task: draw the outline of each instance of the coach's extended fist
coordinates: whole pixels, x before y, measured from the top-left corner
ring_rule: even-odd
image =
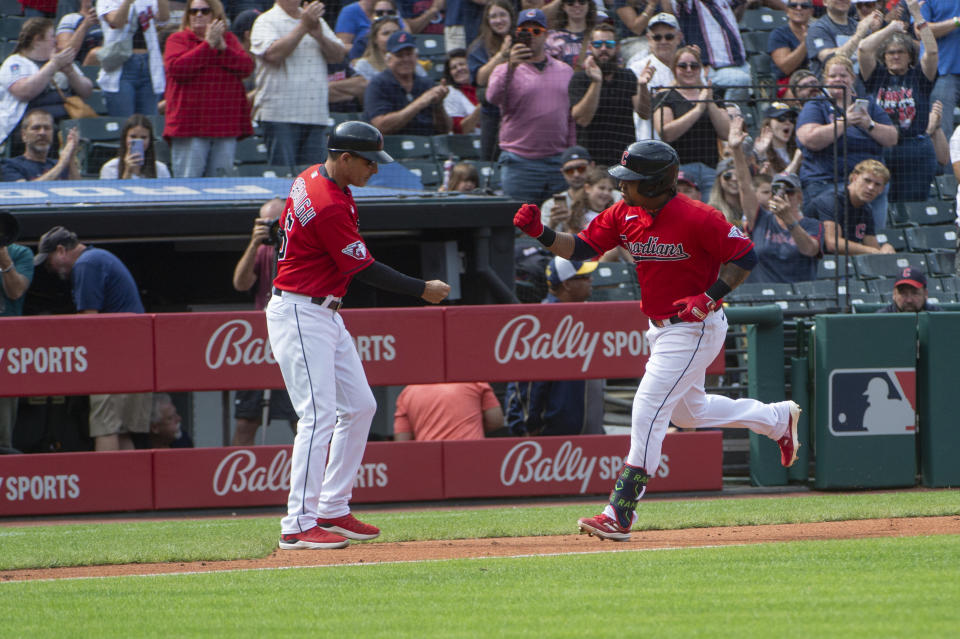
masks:
[[[711,298],[705,293],[699,295],[686,297],[679,299],[674,302],[674,306],[683,307],[677,314],[680,319],[686,322],[701,322],[705,320],[708,314],[718,306],[718,303]]]
[[[450,291],[450,286],[445,282],[438,280],[431,280],[426,282],[424,293],[422,294],[422,298],[427,301],[434,304],[438,303],[447,297]]]
[[[528,235],[534,238],[538,238],[543,232],[544,228],[541,219],[541,213],[539,207],[534,204],[524,204],[518,210],[514,218],[514,225]]]

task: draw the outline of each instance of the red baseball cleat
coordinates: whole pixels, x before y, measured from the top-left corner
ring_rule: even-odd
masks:
[[[346,547],[349,543],[348,539],[340,535],[334,534],[319,527],[315,527],[303,533],[281,535],[278,548],[286,550],[309,549],[333,549]]]
[[[588,518],[582,518],[578,520],[578,526],[581,533],[585,533],[591,536],[595,536],[604,540],[608,539],[616,541],[628,541],[631,536],[629,529],[622,528],[615,520],[602,513],[594,517]]]
[[[799,416],[802,411],[798,404],[790,400],[789,405],[789,410],[790,414],[788,428],[786,432],[777,442],[781,452],[781,464],[785,467],[790,467],[797,459],[797,451],[800,446],[798,439],[797,431]]]
[[[380,529],[372,525],[366,524],[356,519],[353,515],[348,513],[347,515],[331,519],[317,519],[318,526],[327,531],[354,540],[367,540],[377,538],[380,533]]]

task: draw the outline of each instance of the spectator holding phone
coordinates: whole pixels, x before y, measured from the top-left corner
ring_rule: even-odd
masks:
[[[797,125],[797,141],[803,155],[799,173],[804,191],[804,200],[810,202],[820,194],[844,182],[845,176],[852,173],[854,166],[867,159],[883,160],[882,148],[896,145],[898,135],[887,114],[872,98],[862,98],[856,95],[854,66],[851,59],[837,54],[827,62],[822,79],[828,99],[807,102],[799,115]],[[882,215],[886,218],[886,198],[882,196]],[[839,167],[834,171],[835,154]]]
[[[882,29],[864,39],[859,46],[860,73],[868,92],[888,114],[898,133],[897,147],[883,149],[884,162],[891,171],[889,201],[924,201],[927,197],[930,184],[940,162],[946,164],[949,160],[947,141],[936,117],[931,121],[931,96],[937,75],[938,55],[937,42],[922,15],[918,0],[908,0],[907,4],[917,32],[923,41],[923,52],[921,57],[914,40],[907,33],[903,22],[895,20]]]
[[[103,165],[99,175],[100,179],[171,178],[170,169],[162,162],[156,160],[153,126],[151,120],[142,114],[134,114],[127,119],[120,137],[123,142],[118,150],[117,157],[113,158]]]

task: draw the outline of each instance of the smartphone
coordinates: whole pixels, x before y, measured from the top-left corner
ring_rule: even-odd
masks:
[[[129,144],[129,151],[132,153],[138,154],[140,158],[139,164],[142,165],[144,161],[144,141],[141,139],[132,139]]]
[[[771,188],[771,196],[775,196],[779,195],[783,192],[784,188],[783,183],[778,183]]]
[[[866,113],[868,112],[868,107],[869,101],[866,99],[856,99],[854,102],[854,108],[863,112]]]
[[[520,31],[515,34],[515,41],[523,44],[529,47],[532,42],[532,34],[528,32],[524,31]]]

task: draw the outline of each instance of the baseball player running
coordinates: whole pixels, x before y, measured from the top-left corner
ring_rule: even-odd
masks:
[[[609,173],[619,179],[623,200],[606,209],[576,236],[543,227],[537,206],[525,203],[517,212],[513,223],[557,255],[574,260],[591,259],[621,245],[633,255],[642,295],[643,310],[650,319],[650,357],[633,402],[630,452],[601,515],[578,520],[579,531],[605,539],[627,541],[636,518],[635,510],[648,482],[659,466],[662,442],[670,421],[683,428],[744,427],[778,441],[783,466],[791,466],[796,459],[799,406],[791,400],[768,405],[753,399],[734,399],[704,393],[705,370],[722,348],[728,324],[721,305],[723,297],[745,280],[757,261],[752,242],[713,208],[676,192],[679,160],[674,149],[662,141],[648,140],[632,143]]]
[[[342,548],[352,540],[372,539],[380,535],[377,527],[361,522],[350,513],[349,500],[376,407],[358,353],[338,311],[352,277],[370,285],[437,303],[447,296],[451,287],[439,280],[425,281],[407,276],[373,259],[360,236],[357,210],[349,186],[363,186],[378,169],[378,163],[394,161],[383,149],[383,136],[370,124],[353,120],[336,126],[329,139],[327,160],[304,171],[294,181],[281,218],[282,240],[278,250],[278,265],[272,297],[266,308],[269,340],[299,420],[293,448],[288,513],[282,521],[281,549],[311,549]]]

